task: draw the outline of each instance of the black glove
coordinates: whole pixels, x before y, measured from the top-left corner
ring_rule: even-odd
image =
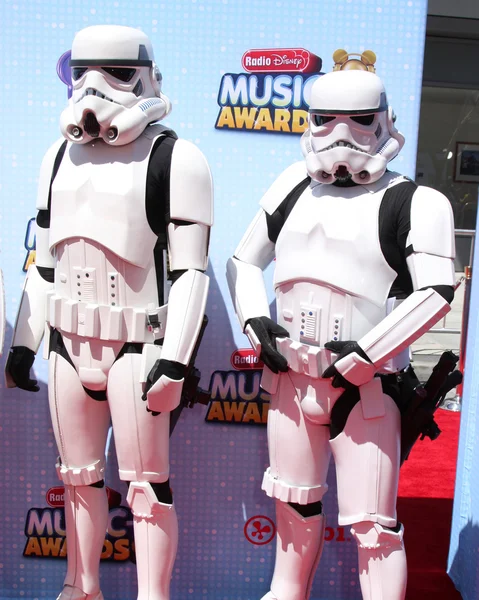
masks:
[[[167,359],[160,359],[155,362],[147,377],[147,381],[145,382],[144,391],[142,395],[142,400],[147,402],[147,393],[152,386],[160,379],[161,375],[165,375],[171,379],[179,381],[184,378],[186,373],[186,366],[178,362],[166,360]],[[160,414],[160,412],[151,411],[147,407],[147,411],[151,413],[153,417]]]
[[[7,360],[5,370],[18,388],[28,391],[36,392],[40,390],[37,380],[30,378],[30,371],[33,365],[35,358],[35,353],[27,347],[21,346],[11,347]]]
[[[362,358],[370,363],[372,362],[364,351],[356,341],[332,341],[325,344],[324,347],[332,352],[338,354],[338,356],[334,362],[323,372],[322,377],[325,378],[332,378],[332,387],[337,388],[341,387],[347,390],[357,387],[346,379],[346,378],[337,371],[335,364],[341,359],[354,352]]]
[[[286,372],[288,369],[287,359],[277,350],[275,341],[277,337],[289,337],[289,332],[269,318],[262,316],[248,319],[244,325],[250,325],[258,339],[261,345],[260,359],[275,373],[279,371]]]

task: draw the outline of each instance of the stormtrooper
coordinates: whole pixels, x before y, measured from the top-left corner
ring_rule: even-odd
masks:
[[[37,205],[36,262],[28,271],[6,370],[7,386],[36,391],[40,388],[29,373],[45,329],[45,352],[49,359],[49,403],[59,455],[57,471],[65,487],[65,511],[68,552],[67,576],[58,600],[100,600],[99,563],[107,527],[108,505],[104,481],[106,440],[111,418],[116,445],[120,478],[129,484],[127,500],[132,510],[138,580],[138,600],[169,600],[170,580],[177,547],[178,526],[169,480],[169,424],[171,411],[179,405],[184,377],[202,324],[209,281],[205,274],[210,228],[212,224],[212,180],[205,157],[192,143],[178,139],[174,132],[156,123],[168,114],[171,104],[161,89],[162,78],[148,37],[139,30],[121,26],[93,26],[80,31],[74,38],[71,56],[73,95],[61,118],[63,139],[54,144],[46,154],[41,167]]]
[[[310,595],[314,573],[321,557],[325,525],[322,503],[331,451],[336,465],[340,526],[349,526],[358,546],[360,586],[364,600],[404,600],[407,574],[402,525],[397,521],[396,504],[400,458],[401,403],[409,381],[413,385],[407,347],[449,311],[454,292],[454,238],[452,213],[448,200],[435,190],[418,185],[386,167],[404,146],[382,83],[377,74],[358,69],[325,74],[312,85],[308,127],[301,140],[304,159],[286,169],[263,196],[261,206],[226,268],[228,281],[239,323],[265,364],[261,386],[272,395],[267,428],[270,463],[261,485],[267,495],[275,499],[277,532],[276,561],[270,590],[262,600],[306,600]],[[272,321],[262,272],[275,257],[274,284],[278,322]]]

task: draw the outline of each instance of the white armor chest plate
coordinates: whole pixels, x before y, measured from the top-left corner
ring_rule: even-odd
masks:
[[[340,188],[330,185],[319,184],[306,190],[297,202],[283,227],[276,243],[275,287],[289,281],[309,281],[325,284],[351,295],[366,299],[378,306],[384,306],[396,274],[387,263],[381,251],[378,232],[379,207],[388,185],[374,193],[362,187]]]
[[[57,246],[61,241],[73,238],[87,239],[100,244],[127,262],[144,267],[152,255],[157,238],[147,222],[145,199],[146,177],[150,153],[156,137],[149,131],[130,144],[118,147],[108,146],[101,141],[85,145],[73,144],[68,145],[52,187],[50,239],[50,248]]]
[[[378,231],[379,207],[389,183],[403,181],[391,172],[367,189],[363,187],[340,188],[330,185],[314,185],[306,190],[296,203],[285,223],[276,242],[275,286],[277,299],[278,322],[289,331],[291,339],[311,345],[322,346],[330,340],[357,340],[379,323],[393,307],[388,300],[389,289],[397,275],[386,261],[381,250]]]

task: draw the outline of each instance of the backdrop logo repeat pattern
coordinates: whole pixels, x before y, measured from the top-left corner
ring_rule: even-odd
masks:
[[[362,53],[372,46],[380,58],[376,65],[398,117],[398,126],[407,138],[406,146],[390,168],[414,177],[427,0],[368,0],[362,3],[345,0],[287,2],[276,0],[179,0],[169,3],[153,1],[140,10],[131,1],[36,2],[28,0],[0,4],[3,29],[1,132],[4,142],[0,151],[2,179],[0,188],[1,246],[8,324],[6,350],[20,299],[26,255],[33,259],[33,217],[40,164],[47,149],[59,136],[58,120],[67,100],[67,90],[54,69],[78,30],[89,25],[112,23],[140,28],[150,37],[163,78],[163,89],[172,101],[173,110],[163,123],[202,149],[211,167],[215,186],[215,223],[211,235],[209,276],[211,281],[207,310],[210,321],[196,361],[206,388],[214,373],[218,417],[227,412],[220,392],[223,386],[239,395],[224,402],[244,402],[242,418],[249,403],[257,421],[269,406],[268,397],[259,391],[260,371],[233,368],[230,355],[248,343],[234,315],[224,268],[258,209],[259,200],[277,176],[301,156],[298,135],[243,135],[247,128],[214,127],[219,110],[218,95],[221,79],[228,73],[247,77],[246,93],[250,77],[291,77],[302,90],[309,73],[247,73],[240,64],[245,49],[284,49],[305,48],[323,57],[325,73],[333,69],[331,58],[336,48]],[[264,515],[274,520],[274,502],[261,491],[261,481],[268,462],[265,426],[232,426],[233,420],[202,422],[211,406],[183,412],[171,439],[171,480],[180,521],[181,537],[172,582],[172,599],[218,600],[259,599],[267,592],[273,567],[275,541],[264,545],[253,545],[244,537],[244,524],[253,516]],[[47,362],[41,360],[41,349],[34,368],[42,389],[36,395],[13,389],[2,389],[0,441],[0,511],[2,515],[0,589],[1,600],[41,600],[58,596],[65,576],[65,560],[24,557],[26,513],[33,507],[63,510],[46,504],[45,494],[55,483],[56,452],[47,400]],[[323,507],[331,528],[311,593],[313,600],[359,600],[356,543],[348,541],[350,531],[338,529],[334,472],[331,468]],[[102,586],[109,600],[137,598],[135,566],[129,561],[105,560],[101,569]],[[121,491],[113,441],[108,449],[106,484]],[[265,274],[270,304],[274,299],[271,267]],[[69,73],[66,57],[60,67],[67,86]],[[273,105],[269,115],[274,126],[274,111],[292,108]],[[249,111],[252,107],[239,103],[229,108]],[[293,102],[303,99],[289,87]],[[234,382],[226,383],[229,372],[234,372]],[[120,529],[121,519],[114,519],[114,526]]]
[[[270,403],[270,395],[260,388],[262,371],[256,370],[247,370],[245,371],[216,371],[212,374],[210,382],[210,401],[205,418],[206,422],[266,425]]]
[[[244,535],[249,542],[255,545],[265,545],[271,542],[274,538],[276,531],[275,523],[269,517],[262,515],[252,516],[245,524],[244,529]]]
[[[311,87],[318,77],[322,64],[321,58],[305,49],[298,48],[252,49],[245,52],[242,58],[242,65],[247,73],[232,74],[228,73],[222,76],[218,97],[220,109],[215,125],[216,129],[231,129],[243,131],[287,133],[300,134],[304,132],[307,126],[307,112]]]
[[[231,356],[231,364],[235,370],[259,370],[263,368],[264,364],[260,359],[252,348],[242,348],[234,351]]]
[[[64,507],[64,486],[55,486],[48,489],[44,497],[49,507],[35,507],[29,509],[26,518],[24,531],[27,538],[23,552],[23,557],[42,558],[66,558],[68,552],[66,538]],[[132,514],[129,508],[121,505],[122,495],[118,492],[107,486],[108,505],[109,509],[108,526],[101,556],[101,560],[118,562],[135,561]]]
[[[248,72],[301,72],[316,73],[320,72],[322,66],[322,62],[321,58],[310,52],[302,48],[288,48],[286,49],[254,49],[246,51],[242,58],[242,65],[244,70]]]

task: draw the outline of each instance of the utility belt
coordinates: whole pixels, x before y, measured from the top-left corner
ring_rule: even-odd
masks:
[[[276,346],[279,352],[286,358],[289,368],[295,372],[305,374],[314,379],[321,378],[323,371],[332,364],[338,355],[325,348],[313,346],[296,341],[289,338],[276,338]]]
[[[163,338],[165,334],[167,313],[167,305],[156,307],[152,304],[146,309],[101,305],[78,301],[59,296],[54,290],[47,294],[46,311],[46,321],[50,326],[63,332],[74,334],[83,337],[114,341],[145,343],[151,343]]]
[[[289,338],[276,338],[276,346],[279,352],[286,358],[289,368],[297,373],[304,374],[314,379],[320,378],[325,369],[331,365],[336,359],[338,355],[322,347],[313,346],[296,341]],[[381,366],[379,373],[382,375],[396,377],[396,374],[407,368],[409,364],[409,349],[407,348]]]

